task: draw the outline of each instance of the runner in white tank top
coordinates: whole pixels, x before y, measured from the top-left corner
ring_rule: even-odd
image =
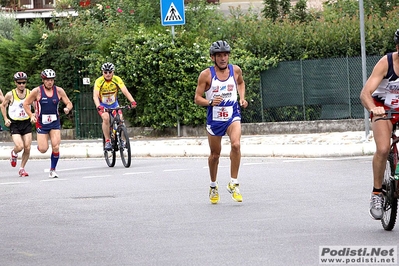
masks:
[[[231,146],[230,158],[231,162],[231,179],[227,186],[227,190],[235,201],[242,202],[242,196],[239,190],[239,184],[237,180],[241,157],[240,147],[241,129],[241,122],[240,107],[245,108],[249,105],[245,98],[245,83],[243,79],[241,67],[229,64],[230,47],[227,42],[220,40],[212,44],[210,48],[210,55],[214,65],[202,71],[199,76],[194,100],[197,105],[203,106],[207,106],[207,123],[208,141],[210,149],[210,154],[208,161],[210,176],[210,181],[209,198],[212,204],[217,204],[220,198],[218,188],[217,177],[218,167],[221,150],[221,142],[222,138],[226,133],[229,137]]]
[[[25,167],[30,156],[32,137],[32,125],[29,117],[23,107],[23,103],[30,93],[30,91],[26,88],[27,78],[27,74],[23,72],[17,72],[14,76],[14,80],[16,88],[9,91],[6,95],[3,103],[1,106],[1,110],[4,118],[5,124],[9,128],[14,145],[14,146],[11,152],[10,162],[12,167],[16,167],[17,163],[18,153],[23,151],[19,172],[18,173],[20,177],[25,177],[29,174],[25,171]]]

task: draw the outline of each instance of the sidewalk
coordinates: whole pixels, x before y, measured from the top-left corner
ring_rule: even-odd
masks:
[[[300,157],[304,158],[321,157],[355,156],[372,155],[375,150],[375,144],[371,135],[366,139],[364,130],[354,132],[338,132],[311,134],[292,134],[270,135],[243,135],[241,141],[241,152],[243,157]],[[175,137],[169,138],[135,138],[131,139],[132,153],[132,157],[207,157],[209,154],[208,142],[206,137],[187,137],[183,138]],[[62,140],[60,148],[60,152],[61,158],[99,158],[103,157],[102,140]],[[10,157],[10,152],[13,146],[12,142],[0,142],[0,159],[8,160]],[[36,147],[36,141],[32,142],[31,159],[44,158],[49,159],[51,147],[45,154],[41,154]],[[226,135],[222,140],[222,157],[228,157],[230,150],[230,142]]]

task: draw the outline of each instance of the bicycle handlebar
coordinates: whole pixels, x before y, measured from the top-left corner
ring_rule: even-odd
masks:
[[[393,115],[398,114],[399,114],[399,111],[395,109],[390,109],[385,111],[385,116],[381,117],[375,119],[374,122],[378,121],[379,120],[389,120],[393,118]],[[373,114],[373,112],[370,113]]]
[[[130,105],[126,105],[124,106],[120,106],[113,108],[104,108],[104,111],[109,112],[111,112],[115,110],[130,109],[131,109],[131,106]]]

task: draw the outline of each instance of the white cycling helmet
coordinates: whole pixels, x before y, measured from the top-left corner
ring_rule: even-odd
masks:
[[[101,68],[102,71],[114,71],[115,69],[115,68],[114,64],[110,63],[111,62],[107,62],[103,64]]]
[[[54,79],[56,76],[56,74],[54,70],[50,69],[46,69],[42,71],[41,74],[41,78],[44,79]]]
[[[23,72],[18,72],[14,74],[14,80],[27,80],[27,74]]]

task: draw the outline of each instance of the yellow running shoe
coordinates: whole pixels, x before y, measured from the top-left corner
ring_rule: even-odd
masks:
[[[209,198],[211,203],[213,204],[217,204],[219,202],[220,198],[218,191],[218,186],[214,187],[210,187],[209,194]]]
[[[227,186],[227,189],[230,194],[231,192],[232,199],[238,202],[242,202],[242,195],[240,193],[239,188],[239,184],[232,184],[230,181]]]

